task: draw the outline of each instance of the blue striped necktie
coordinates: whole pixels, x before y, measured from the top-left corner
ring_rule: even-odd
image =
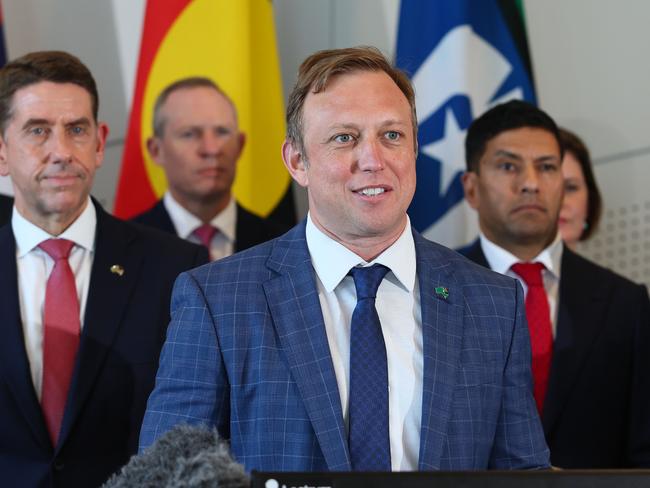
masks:
[[[389,430],[388,421],[388,378],[386,349],[379,318],[375,306],[375,300],[378,287],[389,269],[381,264],[368,267],[356,267],[349,270],[354,280],[357,296],[357,303],[352,315],[351,326],[350,355],[349,431],[349,446],[352,468],[356,471],[391,471]]]

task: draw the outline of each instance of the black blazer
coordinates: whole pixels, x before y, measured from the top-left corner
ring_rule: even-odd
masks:
[[[262,218],[248,211],[237,203],[236,226],[234,248],[234,252],[238,252],[274,238],[284,233],[284,229],[277,225],[273,222]],[[176,230],[166,209],[161,199],[152,208],[134,217],[132,221],[153,227],[168,233],[176,235]]]
[[[15,241],[11,225],[0,228],[0,366],[0,478],[3,486],[48,487],[96,487],[127,461],[137,450],[140,427],[148,396],[153,387],[159,355],[169,320],[170,297],[173,281],[180,272],[207,262],[207,253],[204,248],[138,225],[121,221],[109,215],[96,203],[97,213],[96,244],[83,328],[71,390],[63,421],[58,445],[52,446],[33,385],[24,343],[19,306]],[[125,270],[121,276],[110,269],[117,263]]]
[[[650,304],[646,287],[636,284],[578,255],[565,247],[562,257],[556,335],[549,383],[542,414],[542,421],[553,465],[565,468],[609,468],[650,467]],[[487,267],[487,262],[478,241],[458,251],[474,261]]]
[[[11,218],[13,205],[13,198],[5,195],[0,195],[0,227],[9,222]]]

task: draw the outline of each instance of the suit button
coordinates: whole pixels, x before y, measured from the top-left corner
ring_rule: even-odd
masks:
[[[65,465],[63,461],[59,460],[55,460],[54,464],[53,466],[55,471],[61,471],[63,470]]]

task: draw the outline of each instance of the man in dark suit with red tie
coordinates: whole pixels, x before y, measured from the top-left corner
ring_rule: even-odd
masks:
[[[0,175],[11,175],[15,199],[11,223],[0,228],[0,423],[0,476],[4,486],[49,487],[97,487],[135,453],[146,400],[153,385],[160,348],[165,336],[172,283],[178,273],[208,261],[205,249],[151,229],[112,218],[89,195],[95,172],[102,163],[108,127],[97,120],[98,96],[94,79],[86,67],[73,55],[53,51],[32,53],[12,61],[0,71]]]
[[[218,259],[271,239],[288,230],[245,209],[233,198],[231,190],[235,177],[237,162],[245,146],[245,134],[239,130],[236,109],[232,101],[210,78],[191,77],[174,81],[159,94],[154,106],[153,135],[146,143],[152,159],[163,168],[168,184],[168,191],[152,208],[137,216],[133,220],[206,246],[210,251],[211,259]]]
[[[558,234],[558,217],[563,195],[561,164],[563,153],[556,124],[546,113],[525,102],[512,101],[493,108],[474,121],[467,132],[466,145],[467,171],[463,177],[466,200],[479,214],[480,238],[460,251],[475,262],[519,279],[526,293],[526,309],[533,355],[534,391],[553,465],[565,468],[613,468],[650,467],[650,311],[647,289],[580,257],[563,244]]]

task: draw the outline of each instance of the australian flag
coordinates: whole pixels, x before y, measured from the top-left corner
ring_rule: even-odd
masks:
[[[417,161],[417,187],[414,199],[408,211],[413,226],[429,238],[453,248],[471,241],[477,234],[476,218],[473,211],[465,204],[460,177],[465,168],[464,141],[466,131],[472,120],[494,105],[515,98],[535,102],[530,58],[528,52],[521,2],[513,0],[402,0],[399,21],[396,54],[396,64],[410,75],[415,88],[419,130],[419,153]]]

